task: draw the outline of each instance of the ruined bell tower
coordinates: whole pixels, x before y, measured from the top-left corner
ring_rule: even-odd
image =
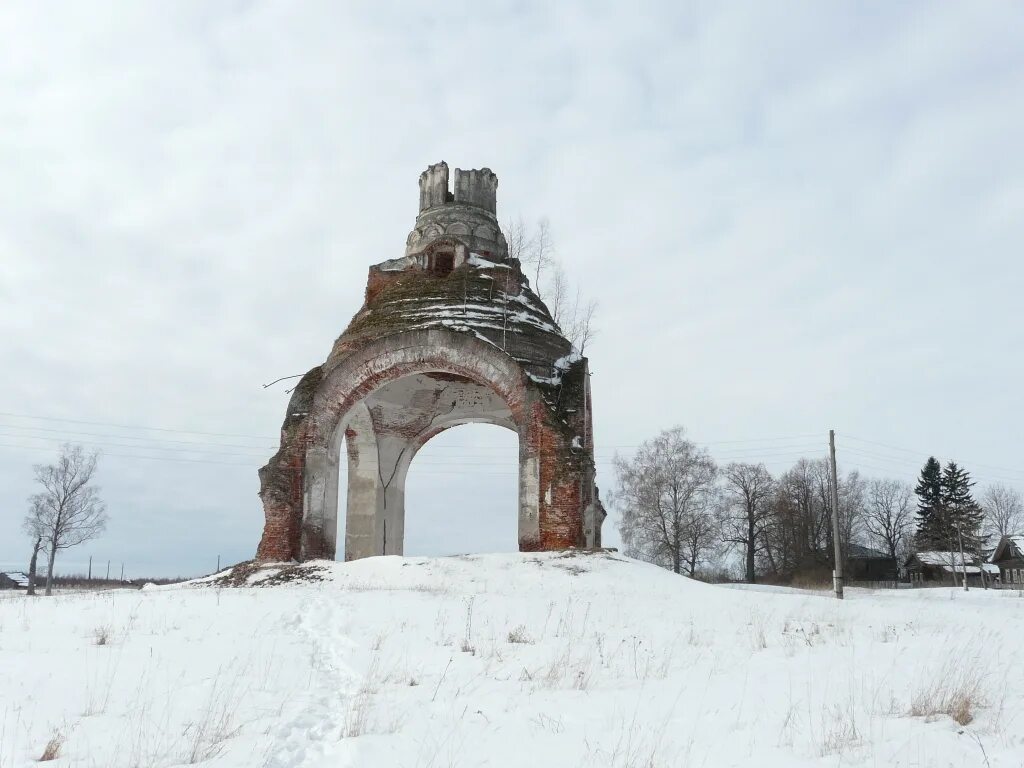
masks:
[[[523,551],[599,546],[604,513],[596,489],[588,363],[571,346],[509,252],[496,216],[497,176],[487,168],[453,172],[443,162],[430,166],[419,177],[419,210],[402,256],[370,266],[364,303],[335,343],[326,361],[307,372],[293,392],[282,427],[280,449],[259,472],[266,524],[256,557],[263,561],[336,557],[340,461],[347,461],[345,560],[403,552],[406,474],[419,448],[440,432],[467,423],[490,423],[515,431],[519,437],[519,548]]]

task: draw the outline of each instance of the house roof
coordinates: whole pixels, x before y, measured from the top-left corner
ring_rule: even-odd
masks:
[[[20,587],[27,587],[29,582],[27,574],[19,572],[0,572],[0,575],[5,576]]]
[[[1024,535],[1017,534],[1013,535],[1003,536],[988,558],[989,562],[994,562],[1006,559],[1024,557]],[[1015,548],[1016,552],[1006,550]]]
[[[978,558],[966,552],[966,566],[959,552],[943,551],[923,551],[914,553],[910,559],[916,559],[923,564],[939,568],[947,572],[955,571],[959,573],[978,574],[982,569],[987,573],[998,575],[999,571],[998,567],[988,563],[979,563]]]
[[[848,546],[848,557],[852,559],[892,559],[889,555],[884,552],[861,545],[851,543]]]
[[[923,564],[939,566],[946,565],[961,565],[961,553],[953,551],[919,551],[911,555]],[[966,559],[968,564],[972,564],[976,559],[968,554]]]

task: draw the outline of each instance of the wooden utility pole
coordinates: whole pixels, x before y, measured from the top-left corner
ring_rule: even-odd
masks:
[[[961,558],[963,588],[965,592],[969,591],[968,582],[968,578],[963,541],[961,524],[959,513],[957,519],[957,529],[959,546],[959,550]],[[979,569],[983,575],[983,562],[979,557]]]
[[[92,576],[92,561],[93,559],[91,555],[89,556],[88,575],[88,581],[91,582]]]
[[[832,522],[835,564],[833,573],[835,596],[839,599],[844,599],[843,578],[843,563],[841,554],[837,473],[835,449],[835,433],[830,428],[829,433],[830,463],[832,514]]]

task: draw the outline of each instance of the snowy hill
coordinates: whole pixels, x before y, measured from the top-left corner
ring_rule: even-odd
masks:
[[[1020,766],[1024,760],[1023,600],[1010,592],[922,590],[852,594],[842,603],[814,593],[738,589],[700,584],[616,555],[553,554],[379,559],[229,574],[220,581],[277,582],[274,586],[229,588],[212,583],[39,599],[0,599],[0,768],[34,766],[50,741],[60,742],[55,766],[158,768],[192,763],[227,768],[325,766],[770,766]]]

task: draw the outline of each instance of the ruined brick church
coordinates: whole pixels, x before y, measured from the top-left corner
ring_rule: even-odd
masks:
[[[440,432],[467,423],[496,424],[519,435],[519,549],[525,551],[599,546],[604,513],[595,484],[591,402],[587,359],[577,354],[523,274],[519,260],[511,258],[496,216],[497,177],[488,169],[454,171],[451,189],[448,167],[444,162],[429,167],[419,178],[419,212],[402,256],[370,267],[364,304],[338,339],[325,362],[304,374],[291,397],[282,427],[280,449],[259,472],[266,523],[256,558],[261,561],[336,558],[340,460],[348,461],[344,559],[403,553],[406,475],[418,450]]]

